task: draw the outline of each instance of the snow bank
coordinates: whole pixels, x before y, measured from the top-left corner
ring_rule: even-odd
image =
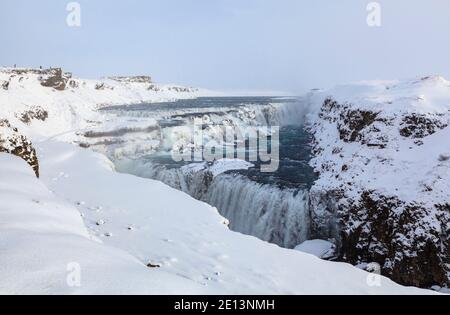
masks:
[[[313,255],[319,258],[324,259],[329,259],[333,257],[335,253],[335,245],[332,243],[328,241],[322,240],[309,240],[304,242],[296,247],[295,246],[295,250]]]

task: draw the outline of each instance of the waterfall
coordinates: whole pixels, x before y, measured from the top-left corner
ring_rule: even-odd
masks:
[[[215,177],[207,170],[190,173],[185,173],[179,168],[169,168],[165,166],[137,160],[124,160],[116,162],[116,167],[120,171],[160,181],[174,188],[185,192],[195,198],[203,201],[217,208],[221,214],[230,221],[230,229],[245,234],[251,235],[286,248],[293,248],[308,239],[310,225],[308,189],[282,189],[272,185],[264,185],[253,181],[241,175],[233,174],[222,174]]]
[[[138,156],[132,152],[142,151],[134,148],[144,148],[150,134],[139,138],[132,134],[133,141],[128,141],[122,136],[122,141],[111,147],[113,154],[108,154],[114,161],[118,171],[160,181],[174,188],[182,191],[217,208],[222,215],[230,221],[230,228],[235,231],[257,237],[265,241],[273,243],[286,248],[292,248],[309,239],[310,234],[309,193],[308,188],[281,188],[274,184],[262,184],[245,176],[238,172],[230,172],[214,176],[206,167],[193,172],[188,172],[168,158],[157,154],[148,156],[142,155]],[[165,107],[161,108],[155,117],[155,112],[148,110],[136,111],[116,110],[115,114],[119,117],[135,117],[141,119],[158,119],[168,125],[161,125],[163,133],[170,133],[173,126],[166,123],[175,118],[175,127],[184,123],[189,124],[194,117],[201,117],[208,116],[210,121],[220,124],[225,121],[239,127],[272,125],[273,126],[302,125],[306,109],[297,102],[287,102],[262,105],[250,104],[241,107],[217,108],[194,108],[169,110]],[[217,137],[212,128],[210,137]],[[161,146],[160,150],[165,151],[166,147]]]
[[[255,236],[263,240],[288,248],[292,248],[307,240],[309,236],[309,221],[308,190],[280,189],[270,185],[261,185],[242,176],[228,175],[222,175],[215,178],[210,187],[204,201],[218,208],[221,214],[229,220],[231,229],[246,234]]]

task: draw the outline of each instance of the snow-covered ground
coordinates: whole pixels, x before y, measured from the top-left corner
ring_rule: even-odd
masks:
[[[385,278],[378,284],[371,275],[346,264],[327,262],[308,254],[280,248],[251,237],[232,232],[225,226],[226,221],[212,208],[158,182],[115,173],[109,161],[103,156],[66,144],[49,141],[37,144],[42,163],[42,180],[37,180],[27,164],[14,156],[0,154],[0,210],[1,247],[0,264],[0,293],[94,293],[197,294],[285,294],[342,293],[353,294],[410,293],[421,294],[428,291],[402,287]],[[78,269],[80,277],[80,286],[76,286]]]
[[[77,132],[104,122],[102,114],[93,110],[102,105],[157,101],[198,96],[202,94],[195,90],[166,90],[158,87],[148,90],[148,83],[103,80],[98,90],[99,81],[74,79],[76,84],[61,91],[40,85],[39,74],[28,73],[11,75],[10,69],[0,71],[0,81],[9,82],[6,89],[0,89],[0,118],[7,119],[32,141],[38,153],[41,177],[37,180],[32,170],[25,162],[11,155],[0,153],[0,293],[100,294],[105,293],[188,294],[424,294],[432,292],[398,285],[386,278],[373,275],[347,264],[323,261],[312,255],[293,250],[283,249],[255,238],[230,231],[227,226],[227,220],[220,216],[217,210],[161,183],[115,172],[112,163],[104,156],[66,142],[77,139]],[[37,107],[47,112],[48,119],[23,119],[23,112],[34,111],[33,116],[42,117],[35,112]]]
[[[31,133],[47,136],[53,136],[57,134],[94,126],[103,118],[94,111],[99,107],[109,105],[117,105],[171,101],[171,100],[193,98],[213,94],[213,92],[199,89],[172,85],[161,85],[153,83],[149,77],[144,80],[138,80],[142,77],[116,78],[107,78],[99,80],[91,80],[72,77],[70,73],[63,73],[63,79],[66,83],[64,90],[58,90],[41,84],[47,77],[51,77],[45,70],[13,68],[0,68],[0,117],[7,118],[16,125],[21,123],[17,116],[36,107],[44,108],[49,113],[45,123],[34,121]]]

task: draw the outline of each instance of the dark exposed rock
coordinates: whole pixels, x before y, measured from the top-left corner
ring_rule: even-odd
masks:
[[[16,117],[21,121],[26,124],[30,124],[32,120],[36,120],[45,121],[48,117],[48,112],[42,108],[37,106],[19,114],[16,114]]]
[[[1,85],[4,90],[8,90],[9,89],[10,81],[3,81],[1,84]]]
[[[363,140],[363,136],[360,132],[374,123],[378,115],[378,113],[368,111],[352,110],[345,110],[341,115],[340,123],[338,125],[341,140],[343,140],[346,142],[354,142]]]
[[[449,125],[439,119],[442,115],[433,115],[429,114],[428,116],[416,114],[412,114],[404,117],[401,126],[400,133],[403,137],[414,138],[423,138],[427,136],[432,135],[440,129],[446,128]]]
[[[114,90],[114,87],[108,85],[103,82],[99,83],[98,82],[95,86],[95,89],[98,90],[106,90],[106,89],[110,90]]]
[[[338,243],[341,229],[339,225],[338,215],[341,212],[339,208],[341,206],[339,202],[344,196],[344,190],[317,191],[313,188],[310,192],[310,199],[312,226],[311,225],[312,238],[317,239],[335,239]]]
[[[197,91],[197,89],[186,87],[181,87],[175,86],[173,87],[169,87],[168,90],[170,91],[174,91],[178,93],[191,93]]]
[[[105,88],[105,84],[103,83],[97,83],[95,87],[96,90],[104,90]]]
[[[37,155],[35,150],[29,140],[18,132],[17,128],[13,128],[7,120],[0,120],[0,152],[12,154],[17,156],[21,158],[27,162],[33,169],[37,177],[39,177],[39,165]]]
[[[368,146],[384,149],[386,146],[387,139],[381,134],[381,130],[373,124],[376,123],[386,125],[390,122],[385,118],[379,117],[379,113],[366,110],[359,110],[351,109],[350,104],[340,104],[331,98],[327,98],[324,102],[318,117],[332,123],[336,123],[339,133],[340,139],[346,142],[359,142]],[[380,133],[377,137],[368,139],[366,139],[366,133]]]
[[[338,111],[344,106],[339,104],[339,103],[331,98],[327,98],[324,102],[324,103],[319,114],[319,117],[326,120],[330,122],[336,122],[338,118],[334,115],[331,114]]]
[[[344,190],[323,192],[313,191],[310,197],[311,205],[315,208],[311,211],[313,238],[334,239],[337,247],[339,261],[347,262],[355,265],[374,262],[378,263],[381,267],[382,274],[403,285],[431,288],[433,285],[450,286],[448,275],[450,262],[450,244],[449,240],[450,204],[436,205],[430,209],[418,203],[407,203],[400,200],[396,197],[388,197],[373,191],[366,191],[362,193],[359,200],[345,198]],[[441,228],[437,229],[429,221],[440,222]]]
[[[90,148],[91,145],[89,143],[81,142],[80,141],[79,146],[82,148],[86,148],[84,149]]]
[[[71,74],[69,73],[63,73],[62,69],[60,68],[54,68],[50,69],[44,70],[42,72],[41,82],[41,85],[45,87],[50,87],[55,89],[59,91],[61,91],[65,90],[67,82],[71,78]]]
[[[159,268],[162,266],[160,264],[148,263],[147,266],[149,268]]]
[[[77,81],[73,80],[69,80],[67,85],[71,88],[73,88],[74,89],[79,87],[79,83]]]
[[[381,265],[383,274],[397,282],[406,285],[429,287],[436,285],[450,284],[447,275],[447,269],[450,262],[448,255],[450,248],[447,229],[440,232],[431,225],[429,218],[435,216],[436,221],[441,223],[442,228],[446,229],[449,222],[450,212],[447,206],[437,206],[433,209],[428,209],[423,205],[414,202],[406,203],[395,197],[384,196],[373,191],[366,191],[361,194],[361,199],[351,201],[349,207],[344,208],[344,212],[339,215],[342,228],[341,237],[340,259],[355,264],[363,262],[376,262]]]
[[[120,82],[125,83],[152,83],[152,80],[150,76],[118,76],[114,77],[110,77],[110,79]]]
[[[450,159],[450,155],[441,154],[438,159],[441,163],[442,162],[449,161]]]
[[[160,89],[157,85],[153,84],[150,84],[148,88],[148,90],[151,90],[156,92],[160,91]]]
[[[434,205],[419,198],[414,201],[404,201],[392,191],[392,196],[380,191],[367,189],[363,181],[357,185],[351,179],[364,174],[364,165],[368,165],[373,158],[381,165],[389,162],[389,155],[380,150],[386,147],[398,150],[399,127],[402,123],[403,135],[423,142],[423,138],[447,126],[447,118],[443,115],[417,115],[399,112],[378,112],[367,110],[360,110],[352,104],[340,104],[329,97],[324,102],[319,115],[320,120],[309,127],[316,137],[313,152],[316,156],[321,156],[315,166],[316,170],[336,181],[313,186],[310,193],[310,203],[312,226],[312,237],[320,239],[334,239],[338,250],[339,260],[354,264],[377,263],[381,266],[382,274],[401,284],[429,288],[434,285],[445,287],[450,285],[450,250],[449,246],[450,240],[450,202]],[[346,159],[344,165],[338,158],[344,158],[342,146],[346,142],[354,142],[372,148],[374,155],[370,157],[356,153]],[[337,133],[337,142],[327,147],[322,145],[321,137],[329,135],[334,137]],[[425,196],[432,197],[437,187],[425,182],[424,186]],[[437,158],[441,164],[449,160],[446,153]],[[362,168],[352,168],[353,158]],[[326,135],[321,134],[325,130],[330,130]],[[326,150],[330,156],[322,156]]]

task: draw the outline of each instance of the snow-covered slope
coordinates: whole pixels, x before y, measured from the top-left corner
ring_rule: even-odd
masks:
[[[287,293],[422,294],[428,291],[402,287],[385,278],[378,284],[374,276],[348,265],[323,261],[311,255],[285,249],[230,231],[216,210],[160,183],[114,172],[108,160],[101,156],[68,144],[45,142],[38,145],[42,163],[42,182],[37,180],[27,165],[16,157],[0,153],[0,247],[0,293],[133,293],[162,294],[172,293],[185,294],[240,294]],[[80,272],[80,286],[68,286],[74,283],[74,265]]]
[[[402,82],[368,82],[338,87],[330,91],[313,92],[304,99],[311,109],[309,116],[310,129],[314,134],[316,142],[313,164],[321,176],[311,191],[313,219],[320,238],[335,238],[339,246],[342,259],[355,264],[375,261],[381,264],[385,274],[402,283],[421,286],[448,285],[450,280],[449,266],[450,194],[450,82],[440,77],[425,77],[420,79]]]
[[[75,78],[69,73],[63,72],[59,69],[38,69],[0,68],[0,117],[7,119],[15,126],[25,125],[22,131],[26,133],[26,125],[31,123],[22,117],[31,112],[32,116],[39,116],[34,119],[32,117],[33,128],[32,132],[48,136],[73,130],[77,130],[95,125],[100,118],[94,110],[104,105],[118,105],[165,101],[197,97],[209,93],[203,90],[172,85],[160,85],[153,83],[149,77],[121,77],[107,78],[100,80],[88,80]],[[35,115],[43,111],[46,115]]]
[[[178,290],[172,285],[175,283],[193,293],[203,292],[199,285],[163,270],[156,272],[151,271],[139,260],[125,251],[105,245],[90,235],[84,224],[79,211],[71,204],[55,196],[42,182],[37,179],[29,166],[19,158],[1,152],[0,157],[0,280],[0,294],[89,294],[174,293]]]

